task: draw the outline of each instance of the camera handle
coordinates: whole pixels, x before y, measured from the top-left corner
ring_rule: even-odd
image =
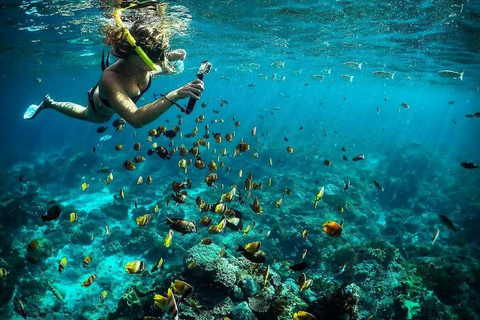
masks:
[[[188,116],[189,113],[190,115],[193,110],[195,106],[197,100],[193,98],[190,98],[187,105],[185,112]],[[197,78],[203,81],[204,75],[205,74],[197,74]]]

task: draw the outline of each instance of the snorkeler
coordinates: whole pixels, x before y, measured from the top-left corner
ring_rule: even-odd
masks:
[[[176,101],[186,98],[199,99],[204,88],[203,81],[198,78],[170,92],[158,99],[141,107],[136,105],[141,96],[149,89],[153,75],[173,74],[175,70],[172,66],[174,62],[184,60],[186,56],[185,50],[181,49],[169,51],[169,39],[165,27],[159,23],[152,22],[144,17],[133,22],[130,28],[126,27],[121,19],[122,11],[129,8],[153,8],[165,16],[165,6],[160,4],[156,1],[150,1],[146,4],[131,3],[115,10],[114,17],[116,24],[103,26],[104,40],[105,44],[112,47],[111,53],[118,59],[115,63],[105,68],[99,82],[88,93],[88,103],[87,107],[70,102],[56,102],[47,94],[42,102],[38,105],[31,105],[25,113],[24,119],[33,119],[44,109],[52,109],[70,117],[95,123],[106,123],[116,113],[135,128],[139,128],[157,119],[173,105],[177,105]]]

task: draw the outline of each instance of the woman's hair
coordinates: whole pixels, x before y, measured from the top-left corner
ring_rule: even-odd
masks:
[[[172,71],[167,58],[167,52],[169,49],[169,39],[166,28],[161,18],[153,19],[143,16],[137,15],[135,20],[128,29],[130,33],[136,41],[136,45],[142,48],[152,61],[160,66],[164,71],[168,72]],[[101,29],[104,35],[104,40],[105,44],[112,47],[111,53],[118,58],[125,58],[132,54],[136,54],[135,49],[126,39],[126,35],[123,28],[115,24],[103,25]]]

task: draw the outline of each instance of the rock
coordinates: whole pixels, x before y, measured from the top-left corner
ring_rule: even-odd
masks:
[[[250,308],[248,306],[247,302],[243,301],[245,302],[241,302],[235,306],[232,312],[232,318],[236,320],[255,320],[257,319]]]
[[[255,283],[254,279],[249,274],[241,283],[241,287],[243,294],[247,297],[251,297],[258,293],[259,289],[259,287],[257,283]]]

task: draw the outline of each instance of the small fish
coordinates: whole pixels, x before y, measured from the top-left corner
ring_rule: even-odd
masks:
[[[136,222],[138,226],[145,226],[151,221],[152,217],[150,214],[146,214],[141,216],[136,219]]]
[[[194,222],[188,220],[172,218],[172,219],[167,217],[166,224],[167,224],[171,227],[170,228],[184,235],[188,233],[194,233],[198,232],[197,226],[196,226]]]
[[[354,76],[352,75],[343,74],[339,76],[341,77],[339,78],[341,78],[350,82],[351,83],[353,83]]]
[[[27,252],[30,253],[34,251],[38,248],[38,244],[39,244],[38,240],[34,240],[28,244],[27,247]]]
[[[401,103],[401,106],[406,109],[409,109],[411,107],[406,103]]]
[[[308,250],[307,249],[303,249],[302,254],[302,260],[304,260],[307,254]]]
[[[188,269],[193,269],[195,268],[197,264],[197,260],[193,259],[195,260],[193,260],[187,265]]]
[[[473,163],[469,162],[462,162],[461,165],[463,168],[470,169],[474,169],[479,168],[479,166]]]
[[[441,220],[442,223],[449,228],[455,232],[457,232],[457,229],[453,223],[448,216],[444,215],[445,214],[440,214],[439,216]]]
[[[78,214],[74,212],[73,211],[70,215],[70,222],[72,222],[72,223],[78,220]]]
[[[392,72],[384,71],[373,71],[372,73],[376,78],[383,79],[392,79],[393,81],[396,72],[390,73]]]
[[[113,137],[110,135],[105,135],[101,137],[98,139],[102,142],[104,142],[109,140]]]
[[[126,264],[125,264],[124,268],[126,269],[125,271],[130,274],[134,273],[136,274],[141,273],[145,270],[146,266],[144,262],[140,260],[134,260],[136,261],[131,261]]]
[[[102,291],[100,294],[100,301],[101,301],[103,302],[107,296],[108,294],[108,292],[106,291]]]
[[[173,230],[169,230],[169,231],[164,241],[164,246],[168,248],[171,244],[173,239],[173,234],[174,234]]]
[[[214,242],[213,239],[209,238],[204,238],[201,240],[201,244],[205,245],[209,245],[213,243]]]
[[[168,288],[167,297],[162,296],[157,294],[154,295],[154,301],[155,305],[166,312],[168,316],[174,319],[178,316],[177,315],[178,311],[175,299],[171,288]]]
[[[341,225],[334,221],[328,221],[324,223],[323,226],[322,230],[329,235],[333,237],[340,237],[342,233],[342,229],[343,229]]]
[[[184,298],[190,295],[193,295],[194,291],[194,288],[189,284],[183,281],[179,280],[175,280],[171,285],[171,289],[172,287],[174,291],[180,294],[181,294],[182,298]]]
[[[455,79],[460,79],[462,82],[463,80],[464,72],[466,71],[459,72],[448,70],[441,70],[437,72],[441,77]]]
[[[81,185],[82,192],[83,191],[84,191],[89,188],[89,183],[85,182],[84,181]]]
[[[270,265],[268,265],[266,269],[266,271],[264,277],[264,285],[268,284],[267,283],[270,270]]]
[[[0,268],[0,279],[4,278],[9,274],[6,268]]]
[[[343,65],[350,68],[354,69],[358,69],[361,70],[362,68],[362,66],[363,62],[357,63],[359,62],[354,62],[348,61],[350,62],[344,62]]]
[[[225,250],[226,250],[225,246],[223,246],[219,255],[221,257],[223,257],[225,254]]]
[[[94,282],[97,277],[97,275],[95,274],[93,274],[82,283],[82,287],[87,287],[89,286]]]
[[[357,161],[364,160],[365,158],[364,154],[360,154],[360,155],[355,156],[352,160],[356,162]]]
[[[351,185],[350,180],[347,180],[344,185],[343,191],[347,191],[345,190],[349,189],[350,185]]]
[[[348,161],[348,159],[346,155],[343,155],[343,159],[344,161]]]
[[[18,300],[18,302],[20,306],[21,314],[24,319],[27,319],[27,316],[25,308],[23,303],[22,300]]]
[[[307,263],[305,262],[299,262],[301,263],[294,264],[290,266],[289,267],[290,270],[295,271],[302,271],[306,269],[307,267]]]
[[[110,230],[108,226],[105,226],[105,235],[109,235],[110,234]]]
[[[237,251],[238,251],[248,260],[254,263],[264,263],[266,260],[266,256],[265,252],[261,249],[259,249],[254,253],[247,252],[243,246],[239,245],[238,246]]]
[[[374,185],[381,191],[382,191],[383,193],[384,189],[378,181],[374,180],[373,181]]]
[[[159,269],[163,269],[164,265],[164,261],[163,258],[160,258],[158,262],[152,267],[151,272],[152,273]]]
[[[98,132],[96,133],[103,133],[109,128],[106,126],[102,126],[98,127],[96,131]]]
[[[47,281],[47,283],[49,287],[55,296],[58,300],[63,301],[64,299],[62,295],[60,293],[50,282],[51,281]]]
[[[323,161],[323,164],[327,166],[330,166],[331,165],[331,161],[327,159]]]
[[[341,274],[345,271],[346,267],[346,263],[342,265],[337,268],[336,272],[337,274]]]
[[[87,256],[83,261],[82,265],[84,266],[82,267],[87,267],[91,262],[92,258],[91,256]]]
[[[65,257],[63,257],[59,263],[58,272],[61,273],[64,269],[67,263],[67,258]]]
[[[436,229],[436,230],[433,236],[432,241],[432,245],[434,244],[439,235],[440,231],[440,229]]]
[[[128,160],[123,163],[123,166],[126,170],[131,171],[135,170],[135,164],[131,161]]]
[[[302,238],[305,240],[307,240],[308,234],[308,229],[307,231],[306,229],[302,231]]]
[[[317,318],[311,314],[307,312],[303,311],[299,311],[296,313],[294,313],[293,318],[294,316],[294,320],[317,320]]]
[[[286,148],[286,150],[287,152],[291,154],[292,154],[294,150],[293,147],[289,146]]]

